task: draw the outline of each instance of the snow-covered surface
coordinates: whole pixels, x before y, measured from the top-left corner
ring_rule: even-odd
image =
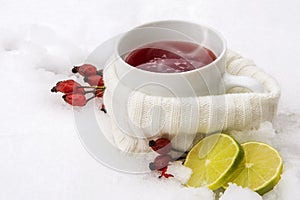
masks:
[[[229,186],[221,197],[220,200],[241,200],[239,199],[248,200],[262,200],[262,197],[258,194],[254,192],[247,188],[243,188],[234,184],[230,184]]]
[[[189,168],[182,165],[182,162],[178,161],[176,162],[172,162],[168,167],[168,173],[173,175],[181,184],[186,184],[190,177],[192,173],[192,170]]]
[[[281,1],[267,0],[262,1],[258,0],[247,1],[231,0],[226,1],[180,0],[132,0],[128,1],[114,0],[105,1],[93,0],[46,0],[8,0],[0,3],[0,53],[1,85],[0,152],[1,167],[0,174],[0,199],[11,200],[24,199],[37,200],[70,199],[74,200],[123,199],[214,199],[214,194],[204,187],[196,190],[184,188],[174,180],[157,179],[157,174],[135,175],[119,173],[103,166],[94,160],[83,148],[76,133],[73,111],[71,107],[63,103],[59,95],[50,94],[51,87],[59,80],[73,77],[69,70],[73,65],[82,63],[93,49],[110,37],[146,22],[164,19],[182,19],[210,25],[222,32],[227,40],[229,48],[255,60],[258,65],[277,79],[282,88],[282,96],[279,108],[279,114],[274,123],[274,129],[267,123],[263,125],[262,130],[244,133],[235,133],[240,141],[253,140],[264,141],[276,147],[283,156],[284,164],[282,179],[275,189],[262,199],[299,200],[300,166],[300,137],[299,76],[300,16],[299,12],[300,1],[294,0]],[[230,194],[239,199],[251,198],[253,194],[238,188],[232,188],[222,199],[232,199]]]

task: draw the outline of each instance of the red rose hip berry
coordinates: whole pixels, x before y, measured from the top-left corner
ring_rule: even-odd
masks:
[[[84,64],[80,66],[74,66],[72,70],[73,73],[78,73],[83,76],[88,76],[95,75],[97,74],[97,70],[96,67],[90,64]]]
[[[165,138],[160,138],[156,140],[153,140],[149,141],[149,147],[153,148],[151,149],[153,150],[160,154],[165,155],[163,154],[168,154],[171,150],[172,149],[172,145],[169,139]]]
[[[81,107],[86,105],[87,101],[85,96],[82,94],[66,94],[62,97],[64,100],[64,101],[73,106],[77,106]]]
[[[98,75],[90,75],[92,76],[87,76],[84,78],[84,82],[87,82],[89,85],[94,86],[104,86],[104,82],[102,76]]]
[[[51,92],[61,92],[66,94],[69,93],[73,93],[84,94],[84,92],[85,92],[83,88],[80,88],[81,85],[75,81],[73,80],[64,80],[66,81],[61,81],[56,84],[56,86],[51,89]]]
[[[150,170],[160,170],[168,166],[169,162],[173,160],[172,159],[170,155],[160,155],[155,158],[154,162],[149,163],[149,166]]]

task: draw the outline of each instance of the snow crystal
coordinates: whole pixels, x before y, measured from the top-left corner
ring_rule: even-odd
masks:
[[[220,200],[242,200],[240,199],[247,200],[262,200],[262,198],[258,193],[254,192],[248,188],[243,188],[234,184],[229,184],[229,186],[225,191],[223,195],[221,196]]]
[[[299,188],[300,182],[300,169],[295,167],[294,166],[290,164],[286,164],[284,171],[278,184],[275,188],[264,196],[264,200],[275,200],[273,199],[280,200],[293,200],[300,199],[300,192]]]
[[[181,184],[185,184],[188,180],[190,177],[192,173],[192,171],[191,169],[186,167],[181,164],[183,163],[178,161],[171,163],[168,167],[168,173],[174,175],[175,179],[177,179]]]
[[[174,194],[170,200],[202,200],[200,199],[207,200],[215,200],[215,195],[212,191],[207,188],[203,188],[205,187],[201,188],[183,188]]]

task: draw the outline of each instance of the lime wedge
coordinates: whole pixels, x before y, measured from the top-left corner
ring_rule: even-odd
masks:
[[[266,144],[257,142],[250,142],[242,144],[245,154],[244,161],[240,163],[237,171],[239,171],[238,175],[229,181],[235,183],[238,185],[243,187],[247,187],[258,193],[262,195],[273,189],[273,188],[279,181],[283,166],[282,159],[279,153],[272,147]]]
[[[228,180],[232,178],[233,173],[243,159],[243,152],[242,148],[233,138],[228,135],[219,133],[211,135],[203,139],[191,149],[187,156],[184,166],[191,168],[193,172],[188,182],[187,181],[187,186],[194,187],[200,187],[205,186],[213,190],[217,189],[228,182]]]

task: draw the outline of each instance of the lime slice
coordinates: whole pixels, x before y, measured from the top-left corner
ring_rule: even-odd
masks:
[[[233,138],[228,135],[224,134],[214,134],[203,139],[197,144],[196,144],[188,154],[186,160],[184,164],[187,167],[191,168],[193,172],[188,182],[187,181],[187,186],[194,187],[199,187],[206,186],[213,190],[217,189],[228,182],[228,180],[232,178],[233,173],[243,159],[243,152],[242,148]]]
[[[242,144],[245,154],[243,162],[239,166],[237,170],[240,173],[229,182],[237,183],[236,184],[243,187],[247,187],[258,193],[262,195],[273,189],[273,187],[277,184],[280,179],[280,176],[283,168],[282,159],[279,153],[272,147],[266,144],[261,143],[257,142],[250,142]]]

